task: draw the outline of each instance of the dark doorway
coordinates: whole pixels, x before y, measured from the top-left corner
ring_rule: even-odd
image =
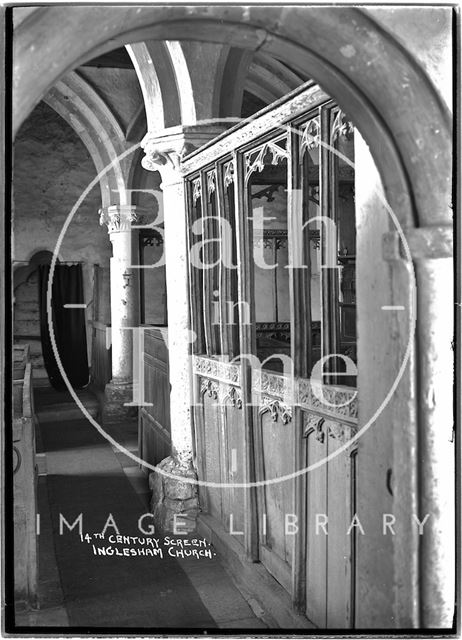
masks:
[[[85,315],[82,268],[81,264],[68,265],[57,264],[54,271],[53,278],[51,303],[53,332],[62,366],[71,385],[75,388],[81,388],[87,385],[89,381]],[[47,293],[50,268],[49,264],[40,264],[38,268],[39,278],[40,328],[44,363],[51,385],[57,390],[62,390],[66,386],[59,369],[52,347],[47,309]]]

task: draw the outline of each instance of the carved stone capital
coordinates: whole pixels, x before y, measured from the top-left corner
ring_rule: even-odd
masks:
[[[101,226],[106,224],[110,234],[130,230],[133,223],[139,222],[135,205],[111,205],[111,206],[99,209],[99,220]]]
[[[176,136],[170,139],[164,138],[160,138],[153,134],[148,133],[140,144],[146,154],[142,161],[142,167],[150,171],[160,171],[162,175],[167,170],[179,173],[182,159],[195,148],[195,147],[181,136]]]
[[[218,135],[224,130],[224,126],[204,126],[196,125],[187,127],[175,127],[166,130],[162,133],[156,132],[148,132],[142,141],[141,146],[146,155],[142,160],[142,166],[147,170],[160,172],[164,181],[170,181],[176,177],[180,180],[182,162],[190,153]]]

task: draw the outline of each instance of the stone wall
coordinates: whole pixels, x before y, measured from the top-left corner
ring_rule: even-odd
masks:
[[[13,216],[12,225],[14,270],[23,266],[38,252],[45,250],[53,252],[64,223],[76,201],[95,175],[96,171],[90,156],[82,141],[63,119],[42,101],[34,110],[19,131],[14,144],[13,171]],[[99,226],[98,210],[101,205],[99,187],[95,187],[88,195],[70,223],[58,253],[59,260],[82,262],[84,277],[84,299],[89,305],[87,311],[87,343],[91,362],[91,322],[93,318],[93,289],[94,265],[98,264],[108,272],[111,247],[106,227]],[[16,291],[14,334],[24,336],[19,342],[30,342],[37,376],[43,376],[41,354],[37,283],[34,275]],[[99,319],[106,322],[110,317],[109,287],[105,287],[108,294],[99,299]]]

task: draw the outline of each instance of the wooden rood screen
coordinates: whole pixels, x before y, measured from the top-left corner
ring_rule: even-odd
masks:
[[[261,562],[292,596],[295,608],[321,627],[351,627],[354,623],[355,563],[355,527],[349,527],[355,512],[356,454],[354,436],[357,429],[356,357],[354,154],[353,128],[345,116],[317,85],[306,85],[284,103],[265,110],[251,122],[237,126],[188,158],[183,165],[188,193],[191,324],[197,338],[193,346],[193,370],[196,406],[194,416],[196,459],[200,480],[207,482],[200,490],[202,508],[223,535],[232,535],[242,545],[249,560]]]

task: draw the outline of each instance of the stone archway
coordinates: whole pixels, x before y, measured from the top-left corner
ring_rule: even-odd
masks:
[[[114,115],[106,104],[89,84],[75,72],[71,72],[55,84],[44,97],[44,101],[60,115],[74,130],[80,138],[91,156],[97,173],[100,174],[99,181],[101,193],[101,203],[103,207],[108,207],[115,200],[120,200],[120,204],[126,204],[127,196],[126,189],[129,160],[119,158],[127,148],[123,132]]]
[[[149,39],[178,40],[190,37],[193,24],[195,40],[229,44],[251,50],[258,49],[310,74],[342,107],[358,127],[369,146],[381,174],[389,201],[405,227],[446,224],[451,220],[449,207],[450,175],[441,171],[441,166],[450,166],[451,146],[450,119],[446,108],[423,71],[409,54],[362,10],[354,8],[258,8],[209,6],[205,7],[182,7],[118,8],[109,13],[105,8],[41,8],[29,14],[16,30],[14,56],[14,125],[15,131],[30,110],[62,74],[94,56],[117,46]],[[432,191],[427,188],[427,175],[434,176]],[[85,39],[76,36],[85,32]],[[39,48],[41,56],[34,54]]]
[[[389,203],[408,234],[414,258],[418,263],[420,309],[419,328],[424,345],[417,364],[421,367],[417,393],[410,379],[409,395],[421,405],[424,416],[423,440],[419,444],[433,473],[425,476],[423,509],[438,505],[441,489],[439,475],[443,457],[434,458],[437,447],[438,416],[428,404],[448,382],[442,376],[437,383],[432,372],[442,366],[441,345],[431,331],[438,305],[438,282],[447,275],[447,264],[432,266],[430,258],[445,258],[451,255],[448,228],[451,224],[450,196],[451,184],[451,130],[449,113],[427,75],[411,55],[363,10],[354,8],[271,8],[210,6],[206,7],[181,7],[115,8],[109,14],[105,8],[41,8],[30,14],[17,28],[15,44],[15,84],[14,101],[15,127],[19,126],[32,107],[61,76],[86,60],[120,45],[150,40],[180,40],[190,38],[193,27],[195,40],[228,45],[270,55],[311,76],[334,98],[360,131],[370,149],[380,173]],[[450,605],[438,582],[446,561],[440,561],[438,549],[447,547],[447,540],[436,525],[425,551],[426,559],[435,556],[419,588],[414,582],[406,600],[421,592],[422,622],[425,626],[439,626],[450,613]],[[399,249],[394,245],[388,259],[400,261]],[[418,617],[405,613],[401,617],[417,625]],[[397,577],[398,591],[402,595],[406,588]],[[441,602],[447,605],[444,614],[438,608]],[[433,185],[428,189],[429,175]]]

